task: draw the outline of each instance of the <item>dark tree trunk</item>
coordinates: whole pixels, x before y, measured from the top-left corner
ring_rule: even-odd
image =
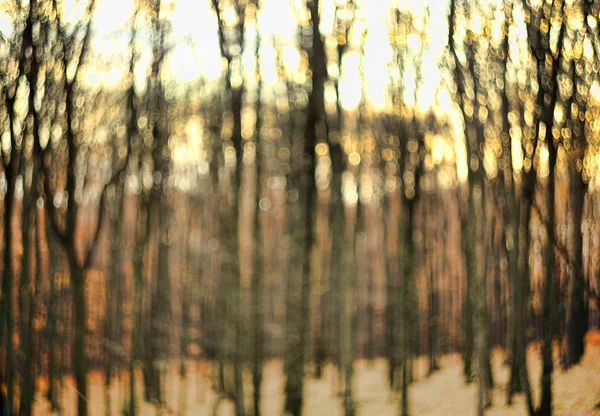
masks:
[[[391,228],[392,211],[391,207],[393,195],[386,194],[384,197],[384,217],[386,222],[385,233],[385,237],[386,289],[387,297],[385,309],[385,351],[388,364],[388,381],[390,388],[394,388],[394,377],[397,365],[397,327],[397,306],[396,302],[397,284],[397,257],[390,252],[392,247],[397,247],[397,242],[393,240],[394,233],[390,232]]]
[[[529,311],[528,302],[530,294],[530,246],[531,240],[530,225],[533,193],[536,181],[536,173],[533,169],[528,172],[524,172],[524,176],[519,207],[519,234],[518,241],[519,245],[518,260],[518,277],[515,283],[515,297],[514,301],[515,307],[515,328],[513,362],[511,369],[511,384],[518,378],[525,395],[529,416],[534,414],[533,400],[530,385],[526,359],[526,348],[528,341],[526,333]]]
[[[70,270],[70,275],[72,295],[72,305],[74,316],[74,330],[72,348],[72,366],[77,392],[77,414],[80,416],[88,415],[87,378],[86,380],[88,363],[85,350],[86,324],[85,278],[85,271],[79,264],[75,251],[73,247],[68,247],[68,259]]]
[[[439,370],[438,357],[438,339],[439,315],[437,277],[438,270],[435,257],[437,253],[435,249],[437,247],[444,248],[441,244],[438,246],[438,238],[442,239],[441,233],[438,233],[439,223],[438,213],[435,208],[436,198],[434,193],[429,199],[430,207],[424,215],[430,229],[426,231],[426,243],[428,270],[428,322],[429,320],[428,329],[429,365],[429,374]]]
[[[343,398],[343,406],[345,416],[353,416],[355,413],[355,407],[353,395],[353,329],[354,325],[353,312],[354,308],[353,304],[354,294],[354,279],[356,267],[355,257],[356,247],[356,224],[360,215],[360,202],[358,199],[356,203],[356,208],[352,214],[351,208],[343,208],[345,213],[344,218],[344,241],[343,264],[341,288],[340,317],[340,327],[341,333],[340,346],[340,355],[341,369],[343,376],[344,389]]]
[[[33,342],[30,336],[31,332],[29,326],[34,316],[33,301],[35,286],[31,281],[33,266],[32,268],[33,260],[31,256],[31,251],[36,248],[34,243],[36,239],[36,228],[32,228],[32,221],[35,226],[36,207],[32,200],[35,198],[36,178],[32,178],[32,188],[26,194],[23,200],[22,225],[21,229],[22,233],[22,246],[23,252],[21,262],[21,269],[19,297],[20,321],[21,372],[20,389],[21,394],[19,411],[21,415],[27,415],[31,413],[31,406],[33,399],[31,396],[31,387],[34,381],[32,378],[32,371],[35,371],[35,359],[30,359],[29,355],[29,351]]]
[[[468,202],[468,217],[463,219],[462,236],[463,240],[462,242],[465,255],[466,265],[466,285],[463,308],[464,326],[463,331],[463,374],[466,384],[473,382],[473,370],[472,365],[474,350],[474,322],[473,318],[474,312],[474,282],[476,274],[476,265],[475,245],[470,242],[474,236],[474,225],[473,220],[468,220],[475,218],[472,204]]]
[[[554,244],[549,237],[550,233],[554,233],[554,221],[555,215],[554,210],[555,192],[553,168],[549,168],[551,173],[548,178],[547,194],[548,210],[546,228],[547,238],[544,259],[546,268],[543,293],[542,316],[543,314],[542,337],[542,370],[541,381],[542,393],[540,407],[538,413],[541,416],[550,416],[552,413],[552,406],[553,398],[552,389],[553,353],[552,349],[555,319],[552,318],[555,316],[553,308],[555,307],[553,300],[555,288],[555,271],[556,257]],[[549,159],[549,163],[555,164],[556,154],[552,151]]]
[[[259,79],[257,90],[258,97],[256,106],[257,118],[256,129],[255,186],[254,241],[253,245],[252,292],[253,340],[254,342],[252,365],[253,394],[254,416],[260,416],[260,403],[262,379],[262,371],[264,356],[263,313],[262,305],[263,299],[263,282],[264,270],[263,245],[261,218],[261,199],[263,190],[262,185],[263,146],[265,142],[261,137],[262,118],[261,114],[262,106],[261,95],[262,83]],[[258,62],[259,60],[260,36],[257,25],[256,56]]]
[[[26,416],[32,413],[33,392],[35,388],[35,360],[32,354],[34,342],[32,324],[35,312],[35,292],[39,287],[31,283],[32,271],[31,249],[36,250],[35,239],[36,232],[35,227],[37,215],[38,175],[39,162],[38,143],[40,139],[39,134],[39,118],[35,106],[35,95],[37,91],[38,76],[37,47],[34,43],[33,32],[34,21],[37,17],[37,2],[33,0],[30,5],[24,39],[24,48],[32,48],[34,57],[30,60],[26,77],[30,88],[28,98],[28,113],[32,121],[27,130],[33,136],[34,148],[29,163],[32,167],[31,172],[29,189],[27,189],[27,171],[28,163],[23,163],[22,175],[24,195],[22,205],[22,225],[21,230],[23,249],[20,283],[21,336],[20,340],[23,360],[21,367],[21,395],[20,414]],[[33,219],[34,230],[33,241],[31,227]],[[37,232],[38,240],[41,233],[38,228]],[[36,261],[38,270],[41,265]],[[24,135],[22,140],[26,140]]]
[[[401,355],[400,359],[401,375],[401,385],[400,416],[408,416],[409,412],[409,403],[408,388],[410,377],[409,373],[412,347],[411,330],[414,317],[413,287],[415,275],[416,251],[413,239],[415,206],[416,202],[414,199],[408,199],[405,191],[404,193],[401,224],[402,230],[400,234],[402,239],[402,259],[401,263],[403,266],[401,276],[399,299],[402,314],[400,322],[400,347]]]
[[[14,213],[15,193],[15,186],[16,178],[10,166],[4,170],[6,184],[6,190],[4,198],[4,207],[3,230],[4,237],[3,254],[3,273],[1,299],[0,309],[1,313],[0,317],[3,330],[0,339],[5,343],[4,372],[0,371],[0,374],[4,374],[5,379],[0,381],[4,381],[7,387],[5,398],[3,388],[0,392],[4,406],[3,410],[4,414],[9,415],[13,413],[14,387],[14,365],[15,359],[14,355],[13,334],[14,329],[13,302],[13,285],[14,279],[13,256],[13,239],[14,235],[11,224]]]
[[[584,352],[585,346],[584,338],[588,328],[588,310],[585,299],[583,283],[585,279],[583,272],[582,232],[581,227],[584,204],[584,185],[582,175],[575,166],[570,166],[569,170],[570,176],[570,184],[569,191],[570,205],[569,209],[571,219],[569,229],[570,236],[569,249],[569,256],[575,264],[569,270],[567,278],[567,288],[568,292],[567,301],[568,306],[566,320],[566,343],[563,358],[563,365],[565,369],[580,362]]]
[[[44,275],[43,268],[43,252],[47,246],[46,234],[42,232],[44,223],[44,210],[36,207],[36,254],[36,270],[35,274],[36,278],[33,291],[30,292],[30,311],[27,324],[28,330],[28,344],[25,352],[26,356],[25,362],[28,363],[27,371],[26,380],[23,384],[23,389],[20,414],[24,416],[33,414],[33,405],[36,389],[36,380],[38,372],[38,368],[36,356],[40,350],[40,335],[34,326],[35,317],[38,316],[42,276]]]
[[[45,213],[46,224],[45,232],[48,243],[50,266],[49,274],[50,282],[48,305],[48,312],[46,332],[48,361],[48,390],[46,396],[50,404],[51,411],[58,411],[60,408],[60,379],[62,354],[56,354],[56,346],[60,341],[61,333],[59,330],[58,322],[60,318],[61,302],[59,298],[59,275],[64,272],[61,267],[64,263],[63,255],[60,244],[52,234],[47,213]]]
[[[288,339],[293,342],[288,344],[288,354],[292,354],[295,358],[294,362],[289,362],[290,358],[288,355],[288,369],[285,389],[286,395],[285,410],[295,416],[299,416],[302,411],[304,391],[304,372],[306,349],[308,339],[310,319],[310,285],[312,254],[312,249],[314,241],[313,228],[313,219],[316,192],[315,185],[315,176],[316,162],[315,145],[324,116],[324,81],[326,73],[325,62],[325,51],[319,28],[319,5],[318,0],[308,4],[311,15],[312,39],[312,54],[309,54],[309,65],[312,71],[312,87],[307,108],[307,118],[306,135],[303,140],[301,161],[306,161],[300,165],[300,175],[298,183],[298,199],[302,205],[302,253],[301,280],[299,314],[299,323],[296,334],[289,334],[294,326],[288,328]]]
[[[479,387],[478,385],[477,415],[483,415],[486,409],[491,406],[491,396],[492,378],[489,353],[489,329],[487,299],[487,278],[488,266],[487,255],[493,239],[493,228],[488,227],[488,223],[485,212],[486,206],[486,186],[485,173],[482,168],[473,173],[473,184],[470,190],[470,203],[473,207],[474,216],[470,218],[473,223],[474,233],[470,242],[474,247],[476,259],[476,279],[474,291],[476,295],[476,311],[477,315],[476,340]],[[484,237],[486,233],[490,233],[488,238]]]
[[[148,373],[146,357],[146,348],[143,340],[144,330],[142,303],[142,299],[144,280],[144,255],[147,251],[150,238],[150,231],[151,225],[150,218],[146,203],[142,194],[138,203],[138,208],[135,231],[135,246],[133,252],[133,320],[134,324],[131,331],[131,348],[129,362],[130,383],[129,388],[130,397],[129,404],[129,416],[135,416],[137,413],[137,398],[135,390],[135,361],[139,360],[143,360],[143,364],[142,368],[143,372],[146,395],[146,400],[149,399]]]

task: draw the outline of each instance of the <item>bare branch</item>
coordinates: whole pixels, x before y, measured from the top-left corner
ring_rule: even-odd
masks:
[[[129,137],[128,151],[125,159],[121,166],[114,171],[110,179],[103,187],[99,202],[99,210],[96,228],[89,247],[84,257],[84,269],[91,265],[91,263],[103,225],[106,211],[106,194],[109,187],[116,184],[128,166],[131,152],[131,140]]]
[[[136,128],[137,118],[137,114],[134,101],[135,95],[133,77],[127,93],[127,106],[130,111],[129,119],[127,125],[127,151],[125,159],[122,163],[113,173],[110,179],[104,186],[102,190],[99,202],[99,210],[96,228],[89,247],[84,258],[84,268],[88,268],[91,265],[104,222],[106,210],[106,194],[109,187],[117,184],[122,174],[125,173],[130,161],[132,150],[132,137]],[[138,3],[132,22],[132,27],[130,44],[132,49],[129,69],[130,75],[133,75],[136,56],[134,46],[137,33],[135,26],[135,19],[139,11],[139,5]]]
[[[225,38],[224,34],[223,23],[219,6],[219,0],[212,0],[212,5],[215,11],[217,19],[218,27],[219,44],[221,56],[226,58],[229,62],[230,56],[226,53],[225,46]]]
[[[80,49],[78,58],[72,80],[70,82],[66,76],[67,67],[64,68],[65,72],[65,82],[70,83],[75,83],[79,72],[86,55],[89,49],[89,45],[91,37],[91,26],[94,9],[96,4],[96,0],[89,0],[88,7],[87,5],[86,12],[88,18],[87,22],[85,26],[85,33],[81,48]],[[66,56],[66,52],[64,55]]]
[[[536,201],[532,201],[532,206],[539,217],[541,222],[546,229],[549,242],[554,245],[559,254],[565,261],[568,267],[572,269],[575,272],[573,274],[582,286],[589,298],[594,300],[600,306],[600,295],[595,290],[590,287],[589,283],[585,280],[583,271],[570,256],[566,247],[556,235],[556,231],[551,228],[546,217],[542,213],[540,208]]]
[[[43,154],[39,140],[34,143],[40,155],[43,155],[40,164],[40,172],[43,176],[43,193],[45,197],[45,205],[50,221],[51,226],[55,234],[63,246],[68,245],[68,237],[65,229],[59,225],[57,217],[57,211],[54,205],[54,196],[51,191],[50,182],[50,168],[46,160],[50,158],[49,148],[52,147],[50,143],[47,144],[46,149]]]
[[[85,253],[84,258],[83,266],[84,270],[91,266],[97,244],[103,227],[106,209],[106,192],[110,184],[110,181],[103,188],[99,202],[99,208],[97,222],[95,231],[91,241],[88,248]]]

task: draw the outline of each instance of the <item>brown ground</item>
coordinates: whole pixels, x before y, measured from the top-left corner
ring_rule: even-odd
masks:
[[[442,358],[440,371],[429,377],[419,377],[410,389],[412,415],[474,415],[476,399],[476,383],[466,387],[462,382],[460,356],[450,355]],[[183,384],[174,370],[168,375],[165,383],[168,407],[159,412],[155,408],[141,401],[140,414],[145,415],[163,414],[168,415],[233,415],[233,404],[226,400],[220,401],[214,413],[217,397],[211,387],[210,368],[206,363],[188,363],[188,378]],[[594,407],[600,403],[600,344],[591,342],[582,363],[566,372],[556,368],[554,380],[554,407],[556,415],[600,415],[600,408]],[[355,364],[355,398],[357,402],[357,415],[396,416],[399,401],[398,394],[390,392],[385,380],[386,362],[380,358],[370,365],[362,359]],[[332,367],[325,370],[322,380],[308,379],[305,393],[306,401],[304,416],[333,416],[342,414],[339,397],[335,393],[336,377]],[[265,365],[263,391],[263,415],[282,415],[284,378],[281,361],[271,361]],[[493,358],[496,387],[493,393],[493,407],[488,411],[487,415],[525,415],[524,397],[518,395],[510,408],[505,405],[505,386],[509,371],[502,364],[502,352],[495,352]],[[90,409],[92,415],[105,415],[105,396],[101,374],[91,374],[89,387]],[[111,390],[112,414],[119,414],[126,391],[127,377],[114,380]],[[534,389],[539,384],[540,364],[539,351],[532,347],[528,353],[530,377]],[[76,393],[72,379],[66,379],[64,393],[65,416],[73,414]],[[45,415],[49,413],[48,403],[39,395],[34,414]],[[425,371],[426,361],[420,360],[414,364],[418,373]],[[246,404],[251,405],[250,386],[247,392]],[[45,391],[44,383],[40,381],[40,390]],[[250,373],[245,381],[251,385]],[[142,386],[138,384],[138,391],[141,396]],[[180,405],[185,402],[185,408]]]

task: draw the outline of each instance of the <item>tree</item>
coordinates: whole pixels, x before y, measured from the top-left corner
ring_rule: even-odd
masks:
[[[478,394],[478,414],[483,414],[484,410],[491,405],[490,383],[491,377],[489,361],[488,330],[486,296],[486,270],[484,252],[486,226],[485,209],[485,187],[486,175],[483,164],[484,159],[483,150],[485,143],[484,129],[488,111],[485,102],[478,99],[485,87],[482,80],[476,76],[484,62],[482,54],[483,45],[480,38],[471,26],[467,28],[462,51],[458,52],[455,42],[462,40],[455,35],[454,27],[456,23],[457,7],[456,2],[452,0],[449,17],[449,46],[454,58],[454,75],[457,87],[457,98],[462,110],[467,153],[469,194],[467,232],[467,283],[465,307],[466,322],[465,335],[464,374],[467,382],[471,381],[471,364],[473,325],[470,315],[475,311],[479,318],[477,322],[476,345],[478,360],[479,389]],[[467,18],[467,5],[463,19]]]
[[[313,0],[307,4],[310,15],[310,40],[311,48],[308,55],[308,65],[311,72],[311,87],[308,97],[308,104],[306,108],[306,127],[305,134],[297,148],[302,149],[292,168],[289,197],[292,189],[297,196],[298,205],[290,207],[290,211],[295,210],[295,214],[291,212],[288,219],[290,225],[298,229],[298,234],[290,233],[293,237],[298,236],[302,246],[299,264],[290,263],[300,267],[299,305],[295,309],[287,309],[288,337],[287,377],[285,388],[286,399],[285,410],[293,415],[301,415],[304,391],[304,372],[307,337],[309,333],[310,300],[310,285],[312,253],[314,238],[314,223],[313,218],[315,198],[315,179],[316,159],[315,146],[325,124],[324,87],[326,72],[325,50],[319,27],[320,18],[319,11],[319,0]],[[294,218],[301,220],[302,228],[297,226],[298,222],[294,222]],[[290,251],[297,251],[291,246]],[[292,323],[297,320],[297,326]]]
[[[116,160],[108,180],[102,184],[98,204],[97,223],[90,240],[81,251],[78,242],[78,221],[81,204],[81,198],[77,195],[81,185],[81,179],[78,174],[81,161],[87,144],[83,141],[80,127],[81,123],[78,109],[85,100],[83,93],[79,88],[78,77],[87,55],[91,34],[91,25],[95,2],[91,0],[87,5],[84,19],[77,24],[75,30],[69,34],[60,20],[60,11],[55,9],[60,53],[60,65],[62,72],[62,86],[65,98],[64,131],[62,139],[66,143],[67,155],[64,190],[67,197],[66,207],[56,206],[57,197],[59,190],[56,186],[52,189],[50,178],[51,174],[50,160],[58,164],[59,157],[50,142],[43,151],[39,142],[36,144],[39,152],[44,152],[43,173],[45,177],[44,188],[46,196],[46,206],[52,227],[66,251],[69,267],[71,284],[73,291],[72,305],[75,316],[74,323],[74,333],[72,349],[73,368],[78,392],[77,411],[79,415],[86,415],[88,411],[87,394],[87,359],[85,351],[86,323],[86,306],[85,287],[86,275],[93,262],[95,249],[97,245],[105,216],[107,188],[116,182],[127,165],[127,158],[130,153],[129,148],[124,158]],[[59,209],[64,211],[64,221],[59,220]]]
[[[262,123],[262,103],[261,99],[262,87],[260,56],[259,52],[261,43],[260,32],[256,23],[256,46],[255,53],[258,79],[256,105],[256,112],[257,116],[255,130],[256,153],[255,158],[255,197],[254,232],[252,280],[253,337],[254,341],[252,374],[253,372],[253,394],[254,416],[261,416],[260,407],[261,387],[263,376],[262,368],[264,359],[263,308],[263,285],[265,267],[264,262],[264,240],[262,236],[261,203],[263,192],[263,174],[262,170],[265,140],[261,137]]]
[[[222,18],[219,0],[213,0],[213,7],[217,15],[219,26],[219,42],[222,56],[227,60],[227,72],[224,79],[227,98],[231,106],[231,135],[229,139],[236,155],[234,172],[229,184],[228,193],[230,197],[223,200],[230,205],[223,211],[227,217],[222,218],[222,231],[221,235],[225,237],[222,253],[223,258],[221,270],[223,279],[227,282],[229,295],[226,304],[232,320],[234,339],[233,356],[236,414],[241,415],[245,414],[242,372],[242,323],[240,307],[240,272],[239,249],[239,206],[243,154],[242,139],[242,113],[244,86],[243,74],[241,70],[241,58],[244,48],[244,40],[247,2],[235,1],[233,5],[237,16],[237,22],[231,27],[226,27],[226,21]],[[233,81],[234,76],[239,81]],[[229,38],[233,38],[230,44]]]

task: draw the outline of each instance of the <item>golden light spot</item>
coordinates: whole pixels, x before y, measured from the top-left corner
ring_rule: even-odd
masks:
[[[353,152],[348,156],[348,160],[351,166],[357,166],[360,162],[361,158],[359,154],[357,152]]]
[[[316,154],[321,157],[326,155],[328,153],[328,149],[327,145],[323,143],[320,143],[316,145],[315,150]]]
[[[434,136],[432,146],[432,155],[433,161],[436,165],[441,163],[444,157],[444,143],[443,139],[439,136]]]
[[[388,162],[394,159],[394,154],[393,150],[388,148],[383,150],[383,159]]]
[[[548,162],[549,156],[549,152],[546,146],[543,146],[540,150],[540,161],[546,163]]]
[[[600,85],[598,82],[594,82],[591,87],[590,90],[590,95],[593,100],[597,102],[600,101]]]

